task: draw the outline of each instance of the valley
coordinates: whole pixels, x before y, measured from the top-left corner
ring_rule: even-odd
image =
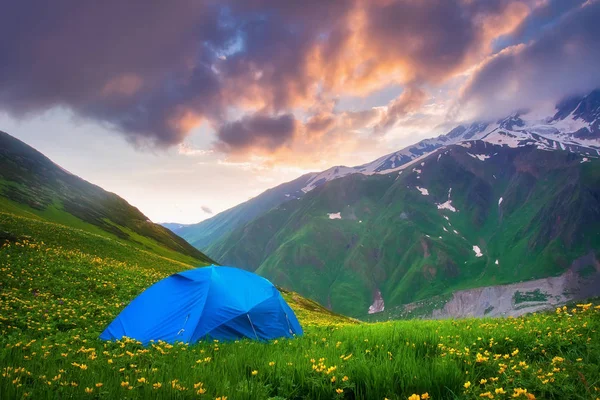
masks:
[[[600,389],[593,379],[600,373],[597,362],[600,352],[596,338],[600,323],[600,306],[598,302],[571,304],[555,311],[514,318],[362,323],[336,314],[295,293],[283,291],[284,298],[294,310],[305,330],[305,336],[262,343],[249,340],[230,342],[204,341],[194,344],[156,342],[145,348],[131,338],[109,343],[99,340],[98,336],[109,322],[143,289],[165,276],[192,266],[139,248],[120,239],[113,239],[68,226],[0,212],[2,235],[0,252],[0,397],[5,398],[156,398],[303,399],[374,398],[404,400],[416,395],[423,399],[474,399],[492,393],[509,398],[535,399],[558,398],[592,398]]]
[[[598,160],[593,156],[564,151],[543,151],[534,146],[502,147],[476,139],[441,148],[389,174],[354,174],[327,182],[274,208],[223,237],[241,244],[251,239],[251,253],[238,246],[213,245],[244,268],[252,269],[276,283],[304,329],[304,336],[263,342],[246,339],[227,342],[208,340],[192,344],[156,342],[145,347],[129,338],[107,343],[98,338],[109,322],[147,287],[173,273],[210,264],[214,261],[164,228],[154,224],[124,200],[72,175],[29,147],[3,134],[1,182],[0,224],[0,398],[91,398],[340,399],[473,399],[492,396],[530,399],[594,397],[600,350],[595,339],[600,325],[598,294]],[[300,189],[308,175],[293,184]]]

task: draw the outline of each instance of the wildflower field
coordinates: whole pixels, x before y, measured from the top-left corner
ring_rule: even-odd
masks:
[[[105,342],[98,339],[98,335],[126,304],[152,283],[170,274],[194,266],[116,240],[56,224],[0,213],[0,399],[98,398],[307,399],[600,399],[600,307],[594,303],[571,305],[552,312],[518,318],[429,321],[418,320],[377,323],[362,323],[333,314],[295,293],[283,292],[306,330],[303,337],[260,343],[246,340],[227,343],[212,341],[192,345],[157,343],[144,347],[132,340]]]

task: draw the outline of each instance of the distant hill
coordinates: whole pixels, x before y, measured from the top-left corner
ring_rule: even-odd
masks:
[[[36,150],[6,133],[0,131],[0,210],[18,215],[54,222],[99,234],[125,240],[138,246],[169,257],[174,257],[193,264],[209,264],[213,261],[181,238],[162,226],[152,223],[144,214],[120,197],[86,181],[67,171]]]
[[[291,200],[296,200],[304,194],[301,190],[316,174],[306,174],[290,182],[285,183],[274,188],[270,189],[246,202],[220,213],[213,217],[199,223],[187,225],[172,223],[164,223],[163,225],[185,239],[194,246],[201,250],[221,239],[226,234],[240,226],[241,226],[274,207]]]

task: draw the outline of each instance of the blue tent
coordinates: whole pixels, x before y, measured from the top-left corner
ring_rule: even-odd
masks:
[[[255,274],[236,268],[211,266],[181,272],[170,276],[151,286],[131,302],[115,319],[99,337],[105,340],[119,339],[124,336],[135,339],[145,344],[152,340],[160,340],[172,343],[178,341],[192,343],[207,338],[223,340],[246,338],[265,340],[303,334],[302,329],[294,313],[275,286],[268,280]]]

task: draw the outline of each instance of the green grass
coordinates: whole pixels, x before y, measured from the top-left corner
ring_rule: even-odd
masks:
[[[261,343],[246,340],[226,343],[203,342],[192,345],[157,343],[145,348],[133,341],[103,342],[97,336],[121,310],[146,287],[166,276],[191,266],[142,249],[129,243],[52,223],[2,214],[0,220],[1,239],[0,250],[0,399],[31,397],[35,399],[73,398],[198,398],[213,399],[224,396],[230,399],[405,399],[414,394],[427,394],[434,399],[481,399],[480,395],[489,392],[497,399],[509,399],[516,389],[525,389],[539,399],[594,399],[598,396],[600,347],[600,310],[592,306],[578,307],[574,305],[567,312],[540,314],[520,318],[447,321],[402,321],[379,323],[359,323],[328,311],[295,293],[283,291],[284,296],[297,314],[305,330],[304,337]],[[508,394],[496,394],[500,388]]]
[[[515,304],[526,302],[545,302],[548,298],[548,293],[542,293],[538,288],[533,291],[525,292],[515,291],[514,298]]]

